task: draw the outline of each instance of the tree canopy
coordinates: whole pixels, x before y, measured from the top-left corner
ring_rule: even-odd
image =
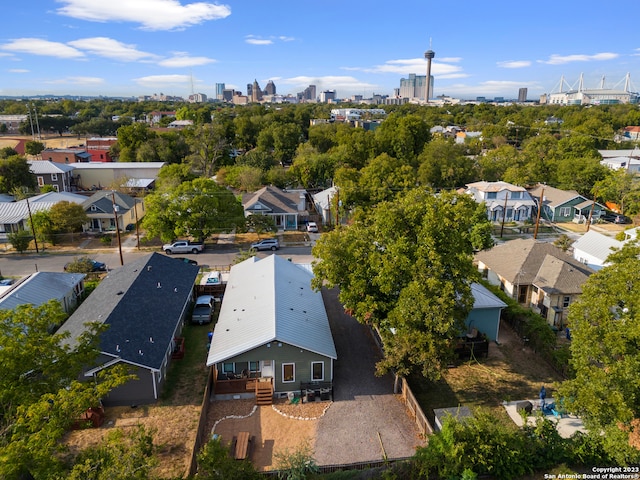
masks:
[[[580,299],[569,308],[568,322],[572,336],[570,361],[576,376],[562,384],[559,391],[570,409],[581,415],[590,431],[604,431],[611,456],[621,463],[638,463],[640,459],[640,445],[632,446],[632,435],[638,436],[640,425],[640,384],[638,374],[640,366],[640,246],[637,241],[626,243],[621,249],[609,256],[610,265],[591,275],[582,288]]]
[[[436,196],[430,191],[415,189],[397,197],[394,202],[382,202],[352,225],[338,228],[322,236],[312,251],[319,260],[314,266],[314,285],[316,289],[324,285],[340,288],[340,301],[355,318],[378,329],[385,344],[385,358],[377,365],[380,373],[392,368],[402,375],[417,371],[432,379],[438,379],[452,352],[452,340],[464,331],[464,323],[473,303],[470,284],[478,275],[472,263],[473,248],[471,238],[474,224],[487,222],[485,214],[479,215],[480,206],[467,196],[445,191]]]
[[[38,308],[29,304],[21,305],[12,310],[0,310],[0,398],[0,478],[14,478],[27,473],[41,478],[63,468],[57,455],[63,447],[58,441],[75,420],[88,408],[96,405],[113,388],[130,378],[117,369],[105,371],[98,382],[81,382],[77,380],[83,366],[90,365],[97,355],[98,335],[104,327],[94,324],[71,346],[64,341],[68,336],[50,333],[67,317],[58,301],[52,300]]]
[[[219,185],[215,181],[204,178],[197,178],[191,181],[183,182],[178,186],[167,191],[161,190],[147,196],[146,201],[147,212],[143,220],[143,225],[149,232],[150,236],[158,236],[166,242],[182,236],[188,236],[202,240],[208,238],[211,234],[231,230],[237,226],[243,226],[245,221],[241,202],[235,197],[231,191]]]

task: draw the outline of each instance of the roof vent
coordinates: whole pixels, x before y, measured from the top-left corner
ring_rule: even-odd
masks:
[[[161,286],[161,282],[159,282],[158,281],[157,286],[158,289],[163,288]]]
[[[118,295],[122,295],[125,293],[123,291],[119,291],[115,294]]]
[[[151,337],[149,337],[149,342],[153,344],[154,342],[153,338]]]
[[[147,271],[151,271],[152,270],[152,266],[150,265],[148,266],[147,267]]]
[[[178,288],[176,287],[174,287],[174,293],[177,293],[178,292]]]
[[[141,349],[138,351],[138,354],[141,356],[143,356],[143,353]]]
[[[116,346],[116,352],[119,353],[120,353],[120,347],[118,343]]]

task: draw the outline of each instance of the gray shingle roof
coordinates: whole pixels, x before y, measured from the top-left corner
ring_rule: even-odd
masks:
[[[493,271],[511,283],[526,284],[533,284],[548,255],[566,263],[568,267],[581,272],[585,279],[594,271],[573,258],[551,243],[541,242],[531,239],[516,239],[497,246],[489,250],[477,253],[475,258],[485,264]],[[557,279],[557,282],[549,287],[559,287],[561,279]],[[547,277],[549,272],[544,272]],[[575,280],[576,276],[570,276]]]
[[[70,343],[74,343],[75,339],[85,330],[85,323],[90,322],[106,323],[110,326],[100,337],[100,350],[110,356],[119,357],[124,361],[145,366],[154,369],[160,368],[176,327],[181,318],[184,306],[190,302],[193,286],[199,270],[198,266],[188,264],[157,253],[153,253],[110,272],[61,328],[59,332],[69,332],[71,336]]]
[[[299,213],[298,206],[300,199],[301,192],[290,192],[282,190],[276,187],[267,186],[253,193],[243,195],[242,205],[245,210],[252,210],[257,203],[267,208],[261,208],[260,210],[272,213]]]

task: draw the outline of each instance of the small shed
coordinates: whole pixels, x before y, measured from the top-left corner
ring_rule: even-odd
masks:
[[[459,407],[454,407],[434,409],[435,423],[436,430],[439,431],[442,429],[444,423],[447,418],[452,417],[459,421],[464,421],[465,419],[473,417],[473,414],[469,407],[463,406],[457,406]]]

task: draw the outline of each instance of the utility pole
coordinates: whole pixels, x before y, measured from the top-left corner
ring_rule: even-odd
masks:
[[[138,250],[140,249],[140,245],[139,228],[138,222],[137,207],[138,204],[137,199],[134,199],[134,210],[136,225],[136,233],[137,243],[136,245]]]
[[[120,233],[117,214],[119,207],[116,203],[115,198],[115,191],[112,191],[112,200],[114,216],[115,225],[117,237],[121,267],[124,265],[122,249]]]
[[[37,240],[35,228],[35,226],[32,219],[32,215],[29,202],[28,197],[26,197],[26,202],[28,210],[29,220],[31,225],[32,233],[33,234],[36,253],[39,253],[38,245]]]
[[[590,226],[592,221],[592,217],[595,206],[597,195],[596,191],[594,191],[594,196],[592,204],[590,209],[588,218],[586,222],[586,232],[590,231]]]
[[[544,187],[543,187],[540,194],[538,206],[538,210],[537,214],[535,227],[534,232],[534,240],[537,239],[538,230],[541,213],[543,207],[544,191]]]
[[[508,202],[509,194],[509,190],[506,190],[505,195],[505,200],[503,208],[503,214],[502,218],[500,234],[500,238],[504,237],[503,236],[503,233],[506,216],[507,202]]]

